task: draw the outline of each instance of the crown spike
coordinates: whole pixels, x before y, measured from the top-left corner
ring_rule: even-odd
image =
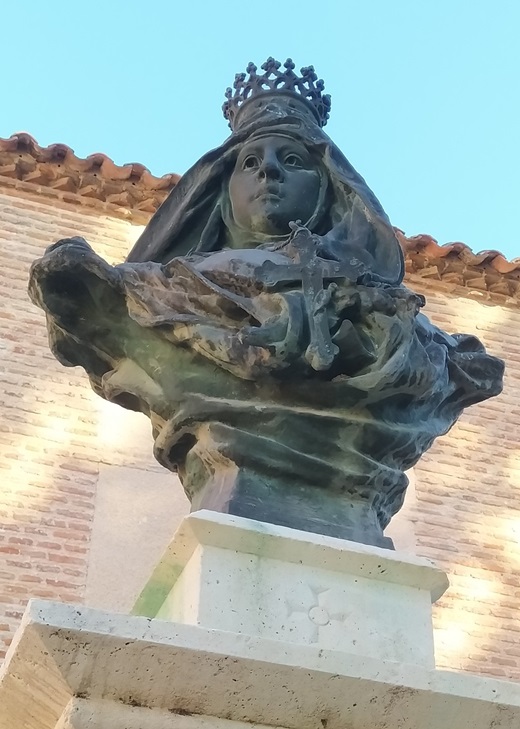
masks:
[[[290,57],[286,60],[281,71],[282,64],[270,56],[261,66],[262,74],[257,74],[258,68],[253,62],[249,62],[245,73],[236,73],[233,88],[227,88],[225,94],[226,100],[222,106],[224,117],[229,121],[229,125],[233,130],[234,124],[234,119],[238,111],[247,100],[258,95],[278,91],[291,92],[305,100],[311,106],[316,116],[317,122],[321,128],[326,124],[330,114],[331,102],[330,95],[322,93],[324,89],[324,82],[317,75],[313,66],[301,67],[301,78],[294,71],[295,65]]]

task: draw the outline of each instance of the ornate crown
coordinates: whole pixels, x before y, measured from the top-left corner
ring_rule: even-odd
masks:
[[[228,121],[231,128],[235,128],[234,120],[240,108],[250,99],[257,96],[274,92],[288,92],[294,94],[306,102],[312,110],[320,127],[326,126],[331,106],[331,98],[329,94],[322,94],[324,87],[324,81],[318,78],[313,66],[300,68],[301,78],[294,72],[295,64],[290,58],[283,64],[285,71],[280,71],[281,63],[270,56],[261,67],[263,74],[257,74],[257,66],[250,62],[245,73],[236,74],[233,89],[228,87],[225,93],[226,99],[222,107],[224,116]],[[246,81],[246,74],[250,75]]]

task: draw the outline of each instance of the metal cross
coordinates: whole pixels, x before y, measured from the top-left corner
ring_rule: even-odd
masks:
[[[259,269],[259,279],[268,287],[273,287],[281,283],[301,281],[303,295],[309,330],[309,344],[305,353],[305,358],[312,368],[318,371],[329,369],[339,351],[337,346],[332,342],[327,311],[327,307],[337,286],[335,283],[325,284],[325,280],[351,278],[352,270],[346,263],[322,259],[316,255],[317,239],[307,228],[293,224],[294,233],[287,246],[295,252],[292,262],[285,264],[277,264],[266,260]]]

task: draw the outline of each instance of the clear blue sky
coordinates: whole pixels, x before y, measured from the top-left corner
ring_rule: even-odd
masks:
[[[271,54],[283,62],[290,55],[298,66],[313,64],[332,96],[332,115],[326,130],[374,190],[394,223],[410,235],[426,231],[443,243],[460,239],[476,250],[497,248],[510,257],[520,256],[520,235],[516,219],[520,194],[520,0],[304,0],[270,3],[198,0],[90,0],[86,2],[28,0],[5,4],[1,11],[2,41],[0,48],[0,137],[21,130],[30,132],[43,145],[63,141],[82,157],[101,150],[119,163],[141,161],[155,174],[185,171],[204,151],[220,143],[229,133],[220,110],[224,90],[251,59],[259,65]]]

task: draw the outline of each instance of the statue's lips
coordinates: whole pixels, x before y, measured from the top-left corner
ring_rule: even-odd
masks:
[[[283,195],[278,188],[274,188],[266,187],[253,196],[255,200],[280,200],[283,196]]]

